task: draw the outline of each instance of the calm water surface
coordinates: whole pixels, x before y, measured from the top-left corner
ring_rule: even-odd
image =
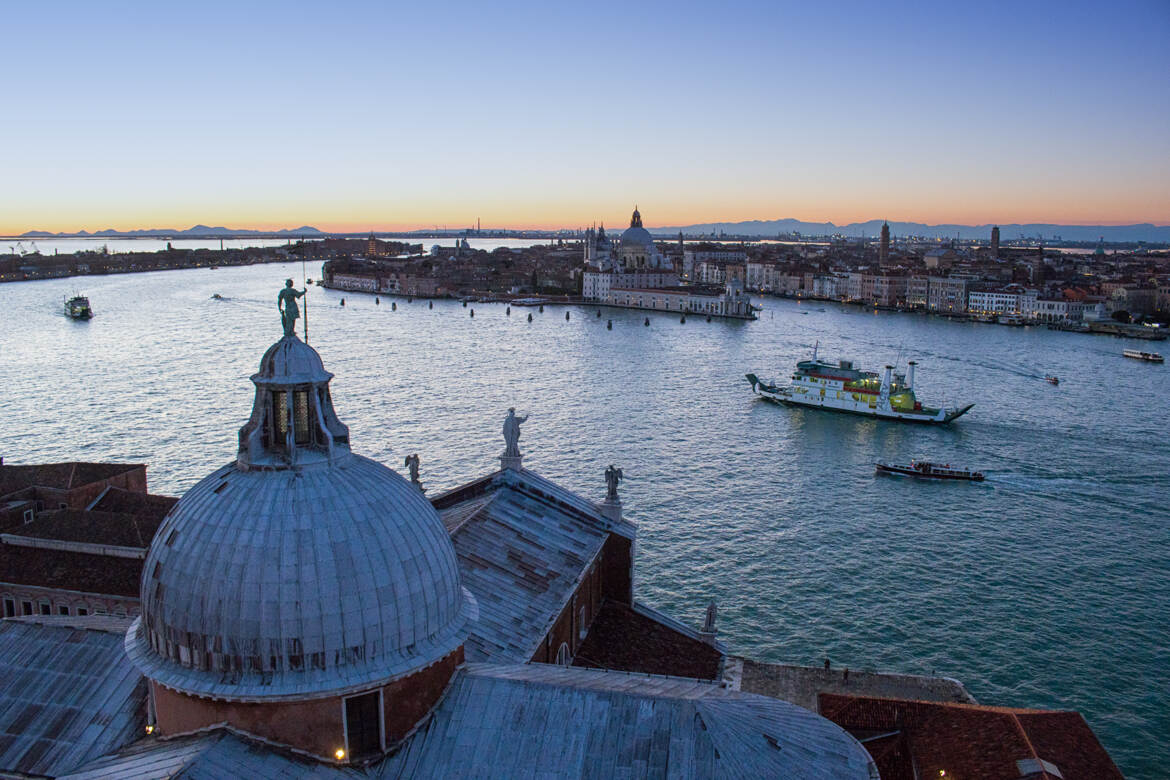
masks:
[[[313,289],[308,304],[310,340],[332,372],[335,404],[357,450],[400,469],[404,455],[417,451],[432,495],[494,469],[502,446],[499,430],[507,406],[531,414],[521,441],[526,465],[588,496],[603,497],[605,465],[617,463],[628,477],[621,490],[628,515],[640,525],[636,584],[642,599],[698,625],[708,598],[719,600],[721,634],[734,651],[770,660],[923,673],[954,675],[982,702],[1081,710],[1128,777],[1162,777],[1170,727],[1167,707],[1170,666],[1170,458],[1167,368],[1121,358],[1126,341],[1034,329],[1014,329],[771,299],[757,323],[687,321],[633,312],[572,307],[533,312],[475,303],[475,319],[458,302],[375,304],[372,297]],[[234,456],[237,430],[251,411],[253,373],[265,348],[281,334],[274,298],[285,276],[301,277],[298,265],[185,271],[0,285],[0,386],[5,390],[0,452],[10,463],[76,459],[148,462],[152,490],[176,495]],[[854,358],[868,368],[916,357],[921,398],[928,402],[975,402],[975,409],[950,428],[916,427],[772,406],[753,398],[743,374],[782,377],[819,340],[823,356]],[[970,465],[989,473],[984,485],[927,483],[873,476],[873,461],[917,456]],[[89,295],[98,316],[86,324],[61,316],[61,298],[76,289]],[[1049,372],[1062,378],[1059,388],[1042,381]]]

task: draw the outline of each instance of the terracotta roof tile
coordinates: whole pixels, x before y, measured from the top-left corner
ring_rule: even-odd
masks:
[[[940,777],[943,770],[948,778],[1006,780],[1022,777],[1017,761],[1030,759],[1046,761],[1057,767],[1065,780],[1106,780],[1123,777],[1079,712],[1055,711],[822,694],[818,698],[820,713],[860,738],[876,761],[883,780],[918,777]],[[883,732],[898,732],[900,743],[891,746],[891,737],[871,739]],[[1054,777],[1041,771],[1034,777]]]
[[[14,536],[136,548],[148,548],[162,518],[141,518],[131,514],[64,509],[39,513],[34,521],[9,530],[9,534]]]
[[[712,680],[718,678],[722,656],[715,648],[635,611],[621,602],[608,601],[603,604],[574,660],[575,666],[609,669]]]
[[[32,486],[60,489],[70,489],[95,482],[103,481],[136,469],[145,468],[143,464],[66,462],[62,463],[26,465],[0,465],[0,497]]]

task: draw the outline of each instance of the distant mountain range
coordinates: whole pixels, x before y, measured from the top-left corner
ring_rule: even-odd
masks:
[[[854,237],[879,236],[883,220],[872,220],[838,226],[831,222],[815,223],[792,219],[780,220],[709,223],[672,227],[650,228],[650,232],[659,236],[670,236],[681,231],[686,234],[709,234],[722,232],[730,235],[765,236],[796,232],[808,236],[840,235]],[[1170,243],[1170,226],[1156,226],[1148,223],[1119,226],[1064,225],[1032,223],[1028,224],[999,224],[1001,240],[1005,242],[1021,238],[1072,241],[1096,241],[1103,237],[1106,242],[1135,242]],[[930,238],[990,239],[991,225],[964,225],[948,224],[932,225],[910,222],[889,222],[891,234],[895,236],[920,236]]]
[[[22,233],[20,238],[119,237],[182,237],[189,238],[212,237],[247,236],[262,235],[281,236],[326,235],[312,226],[304,226],[293,229],[271,230],[231,229],[224,227],[212,227],[204,225],[197,225],[185,230],[165,229],[146,229],[123,231],[108,229],[94,232],[82,231],[72,233],[60,232],[55,233],[35,230]]]

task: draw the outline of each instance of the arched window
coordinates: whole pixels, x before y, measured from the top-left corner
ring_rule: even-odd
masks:
[[[555,664],[567,666],[570,665],[571,658],[568,643],[562,643],[559,648],[556,657]]]

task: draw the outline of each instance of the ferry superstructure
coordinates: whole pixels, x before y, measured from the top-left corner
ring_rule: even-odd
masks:
[[[754,392],[767,399],[784,405],[809,407],[898,421],[937,424],[949,423],[969,411],[974,404],[948,408],[927,407],[917,400],[914,389],[915,361],[909,361],[907,375],[895,374],[891,365],[887,365],[883,376],[856,368],[850,360],[840,360],[835,364],[818,359],[815,347],[812,359],[798,362],[790,385],[782,386],[761,380],[754,374],[746,374]]]

